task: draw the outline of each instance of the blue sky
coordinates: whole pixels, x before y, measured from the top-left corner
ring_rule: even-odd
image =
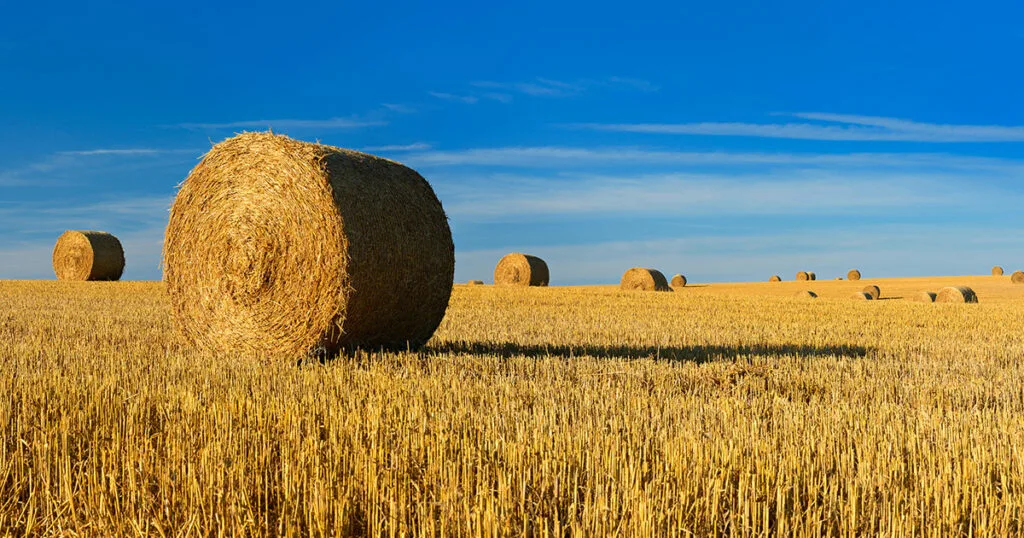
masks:
[[[451,219],[456,245],[456,280],[488,279],[502,254],[518,250],[543,256],[550,264],[553,284],[613,283],[632,265],[650,266],[697,281],[761,280],[807,268],[828,279],[856,266],[867,276],[985,274],[993,264],[1024,270],[1024,106],[1024,76],[1018,68],[1024,40],[1020,3],[888,2],[663,2],[622,4],[531,2],[499,5],[477,2],[419,3],[374,2],[210,4],[184,1],[160,6],[141,3],[10,5],[0,19],[0,278],[53,278],[49,259],[53,243],[64,229],[103,229],[119,235],[127,249],[126,279],[159,279],[162,233],[176,187],[211,144],[240,131],[266,129],[386,156],[415,167],[432,183]]]

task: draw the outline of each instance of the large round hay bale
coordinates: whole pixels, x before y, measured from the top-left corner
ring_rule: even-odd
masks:
[[[454,248],[446,214],[428,182],[413,170],[395,162],[358,152],[296,140],[270,133],[243,133],[213,146],[182,184],[170,212],[164,250],[165,278],[176,325],[187,339],[203,350],[295,355],[312,351],[325,352],[357,348],[402,350],[421,346],[431,337],[444,316],[453,286]]]
[[[964,286],[952,286],[943,288],[936,294],[935,302],[950,303],[977,303],[978,299],[976,294],[970,287]]]
[[[496,285],[535,286],[547,286],[549,282],[549,272],[547,264],[542,259],[535,256],[519,253],[510,253],[501,258],[496,266],[494,273],[494,281]]]
[[[871,294],[867,292],[862,291],[860,292],[856,292],[850,297],[857,300],[874,300],[875,298]]]
[[[620,282],[620,288],[624,290],[663,291],[672,291],[664,275],[659,271],[654,269],[634,267],[625,272]]]
[[[59,280],[93,281],[115,281],[121,278],[125,264],[124,250],[120,242],[114,235],[100,231],[69,231],[63,233],[57,240],[52,255],[52,262],[55,274]]]
[[[802,271],[800,271],[796,273],[796,280],[799,281],[805,281],[810,280],[810,277],[808,272]]]
[[[816,293],[812,291],[808,290],[804,290],[796,293],[793,297],[804,299],[815,299],[818,297]]]
[[[847,274],[847,279],[851,281],[856,281],[861,279],[861,274],[859,270],[855,269],[851,269]]]
[[[1004,269],[1000,266],[997,265],[992,268],[991,272],[992,276],[1003,276],[1004,274]]]
[[[772,275],[769,279],[768,281],[771,282],[781,282],[782,280],[780,276],[776,275]]]
[[[862,289],[862,291],[871,295],[872,299],[877,300],[880,296],[880,288],[875,285],[868,285]]]
[[[1011,282],[1015,284],[1024,284],[1024,271],[1016,271],[1011,274]]]
[[[920,302],[931,303],[935,302],[937,294],[934,292],[927,291],[923,291],[916,294],[911,298],[913,301]]]
[[[673,288],[681,287],[685,287],[687,283],[687,280],[685,276],[681,274],[677,274],[672,277],[670,284]]]

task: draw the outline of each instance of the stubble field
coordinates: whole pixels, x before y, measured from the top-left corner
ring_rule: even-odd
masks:
[[[516,289],[456,285],[447,316],[428,348],[416,353],[362,353],[323,364],[192,353],[177,340],[162,283],[0,282],[0,534],[184,536],[239,535],[531,536],[1000,535],[1024,533],[1024,289],[1003,277],[947,278],[697,285],[671,293],[621,292],[612,287]],[[951,284],[971,285],[981,304],[920,304],[899,298]],[[885,300],[856,302],[848,296],[868,284],[879,284]],[[817,291],[818,300],[794,299],[801,288]]]

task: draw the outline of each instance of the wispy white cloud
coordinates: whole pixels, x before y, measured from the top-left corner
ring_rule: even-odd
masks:
[[[417,112],[417,108],[411,105],[398,103],[382,103],[382,107],[389,111],[401,114],[412,114]]]
[[[646,80],[613,76],[602,79],[583,79],[572,81],[564,81],[542,77],[538,77],[531,81],[517,82],[502,82],[489,80],[475,81],[471,83],[473,87],[517,93],[534,97],[553,97],[557,98],[575,96],[597,87],[610,88],[622,88],[646,92],[657,91],[658,87]]]
[[[664,134],[726,136],[841,141],[899,141],[940,143],[963,142],[1024,142],[1024,126],[934,124],[894,118],[824,113],[796,113],[787,115],[803,119],[822,122],[827,124],[795,122],[773,123],[722,122],[673,123],[579,123],[566,125],[566,127],[599,131]]]
[[[421,151],[430,149],[432,145],[422,142],[415,143],[404,145],[392,145],[368,146],[361,148],[365,151],[396,152]]]
[[[125,156],[125,157],[158,155],[177,154],[185,153],[190,154],[199,154],[203,150],[195,149],[164,149],[142,148],[128,148],[124,149],[95,149],[85,150],[63,151],[57,152],[58,155],[77,156]]]
[[[475,104],[480,101],[478,97],[471,95],[458,95],[450,93],[431,91],[427,93],[436,98],[448,101],[453,101],[468,104]]]
[[[187,129],[217,129],[250,128],[264,129],[268,128],[287,129],[352,129],[387,125],[387,121],[376,119],[367,119],[350,117],[346,118],[335,118],[315,120],[307,119],[281,119],[251,120],[216,123],[181,123],[176,126]]]

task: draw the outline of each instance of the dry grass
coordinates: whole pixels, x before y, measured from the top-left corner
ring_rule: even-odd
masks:
[[[256,361],[244,354],[207,355],[188,350],[173,335],[169,303],[160,283],[0,282],[0,440],[0,535],[235,535],[580,536],[795,535],[1000,536],[1020,534],[1024,502],[1024,398],[1024,287],[988,277],[878,280],[891,299],[954,284],[970,285],[982,299],[981,304],[921,306],[901,299],[854,303],[847,298],[861,286],[845,281],[815,282],[816,302],[789,298],[803,283],[742,283],[694,287],[685,294],[633,294],[612,287],[515,289],[456,286],[448,316],[422,353],[359,354],[322,365]]]

